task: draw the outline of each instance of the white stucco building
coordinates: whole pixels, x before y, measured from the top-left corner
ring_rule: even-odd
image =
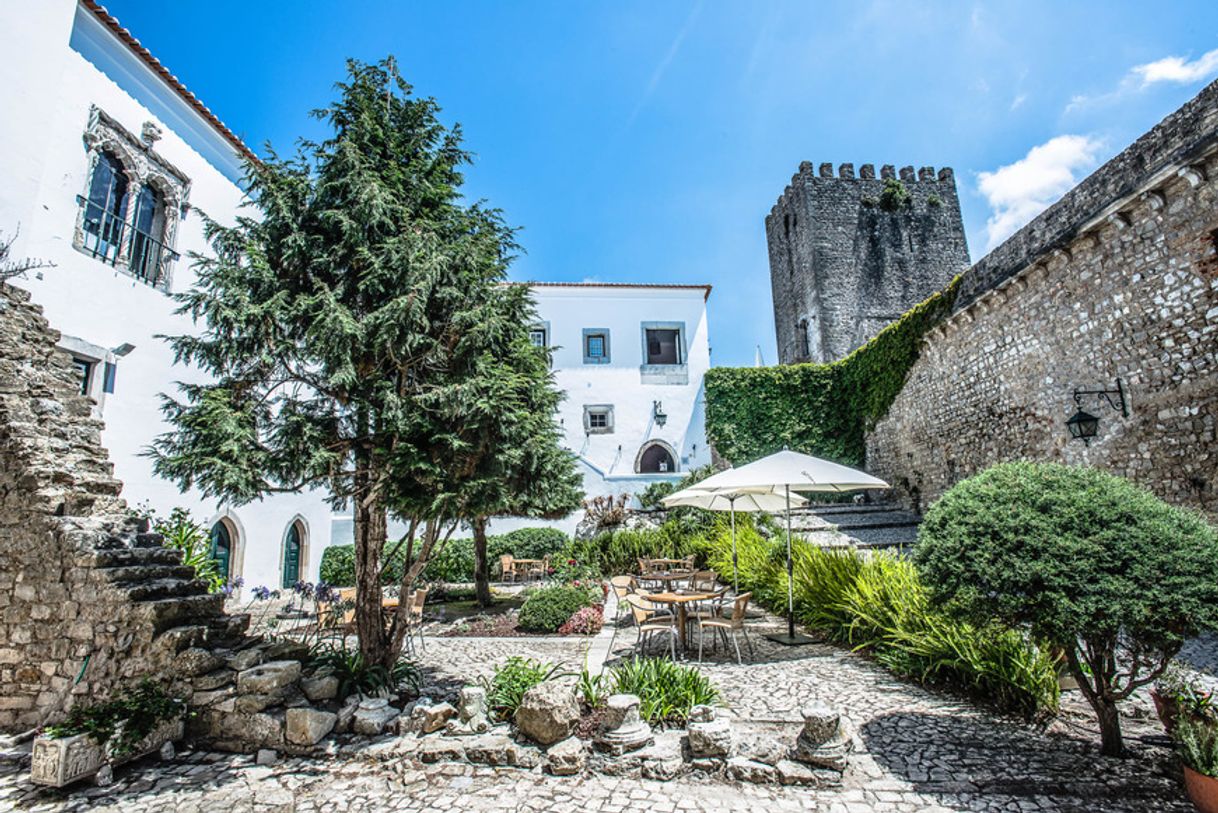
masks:
[[[187,289],[194,280],[187,252],[207,250],[197,209],[224,223],[231,220],[242,197],[240,156],[249,150],[97,4],[72,0],[0,4],[0,108],[6,111],[0,131],[0,233],[21,229],[12,256],[41,258],[56,264],[14,283],[29,290],[80,367],[82,390],[92,398],[105,424],[103,436],[129,504],[147,503],[162,514],[179,505],[212,528],[231,577],[241,576],[247,585],[280,585],[297,577],[315,581],[322,548],[330,542],[331,512],[319,492],[286,495],[244,506],[224,506],[152,476],[151,462],[140,453],[164,427],[158,394],[173,391],[173,381],[198,379],[198,372],[172,364],[171,347],[155,335],[190,332],[190,320],[175,315],[170,293]]]
[[[20,232],[11,256],[39,258],[55,265],[14,281],[31,292],[79,366],[82,388],[105,423],[103,436],[129,505],[147,504],[161,514],[181,505],[207,525],[230,577],[273,587],[316,578],[323,548],[351,541],[350,518],[334,515],[319,491],[277,496],[245,506],[225,506],[155,477],[144,449],[166,427],[160,412],[160,393],[175,393],[174,381],[201,381],[200,372],[173,364],[171,347],[159,337],[195,330],[187,317],[177,315],[171,294],[188,289],[195,281],[188,254],[208,251],[199,210],[221,223],[233,221],[242,200],[242,159],[249,149],[94,0],[46,0],[0,6],[0,107],[8,113],[0,127],[0,233]],[[539,312],[534,339],[554,347],[555,378],[567,395],[559,414],[568,447],[579,457],[588,496],[637,493],[656,480],[673,480],[711,459],[705,438],[702,381],[709,364],[706,307],[710,286],[531,283]],[[499,519],[496,532],[525,523]],[[578,514],[559,524],[574,528]]]
[[[711,286],[694,285],[588,283],[530,283],[540,321],[534,328],[534,341],[552,346],[556,381],[566,395],[559,414],[567,446],[579,457],[588,496],[637,493],[658,480],[679,480],[688,470],[711,462],[706,438],[702,380],[710,364],[706,303]]]

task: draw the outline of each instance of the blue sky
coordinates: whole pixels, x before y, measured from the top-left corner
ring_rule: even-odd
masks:
[[[446,122],[461,122],[477,163],[467,172],[467,192],[503,209],[527,250],[511,272],[515,279],[709,283],[713,363],[751,365],[757,344],[769,364],[776,359],[763,218],[802,161],[954,166],[973,260],[1218,76],[1218,2],[737,2],[698,0],[571,2],[241,2],[175,3],[109,0],[108,9],[256,151],[268,140],[284,152],[298,136],[319,134],[306,112],[327,102],[349,56],[371,61],[392,53],[418,93],[438,98]]]

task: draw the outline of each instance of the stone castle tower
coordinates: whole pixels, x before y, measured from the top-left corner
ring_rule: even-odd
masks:
[[[904,167],[898,173],[888,164],[877,175],[873,164],[862,164],[856,177],[853,164],[841,164],[835,176],[832,164],[821,164],[818,173],[805,161],[766,218],[766,225],[779,363],[828,362],[842,358],[917,303],[944,287],[953,277],[968,268],[970,262],[952,169]]]

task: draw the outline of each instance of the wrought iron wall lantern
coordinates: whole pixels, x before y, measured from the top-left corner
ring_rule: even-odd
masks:
[[[665,426],[667,419],[667,414],[663,410],[661,401],[653,401],[653,417],[656,425],[659,427]]]
[[[1115,389],[1080,390],[1076,388],[1072,395],[1078,408],[1076,413],[1065,422],[1073,439],[1082,439],[1085,445],[1089,445],[1090,440],[1096,436],[1098,431],[1099,418],[1083,410],[1082,405],[1084,397],[1094,396],[1098,401],[1103,400],[1114,410],[1120,411],[1123,417],[1128,417],[1128,410],[1122,382],[1118,377]]]

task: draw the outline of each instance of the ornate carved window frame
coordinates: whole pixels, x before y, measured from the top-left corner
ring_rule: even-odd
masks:
[[[143,124],[140,137],[135,135],[94,104],[90,109],[88,121],[82,138],[89,158],[82,197],[87,199],[95,170],[103,152],[110,152],[122,166],[128,182],[128,198],[123,220],[122,236],[113,267],[135,277],[129,267],[136,209],[135,200],[144,185],[152,186],[162,195],[164,223],[160,240],[168,251],[160,260],[156,278],[148,284],[167,293],[171,290],[173,263],[178,226],[189,210],[190,179],[152,147],[161,135],[160,128],[150,121]],[[85,208],[82,204],[78,210],[72,245],[83,253],[94,255],[85,245]]]

